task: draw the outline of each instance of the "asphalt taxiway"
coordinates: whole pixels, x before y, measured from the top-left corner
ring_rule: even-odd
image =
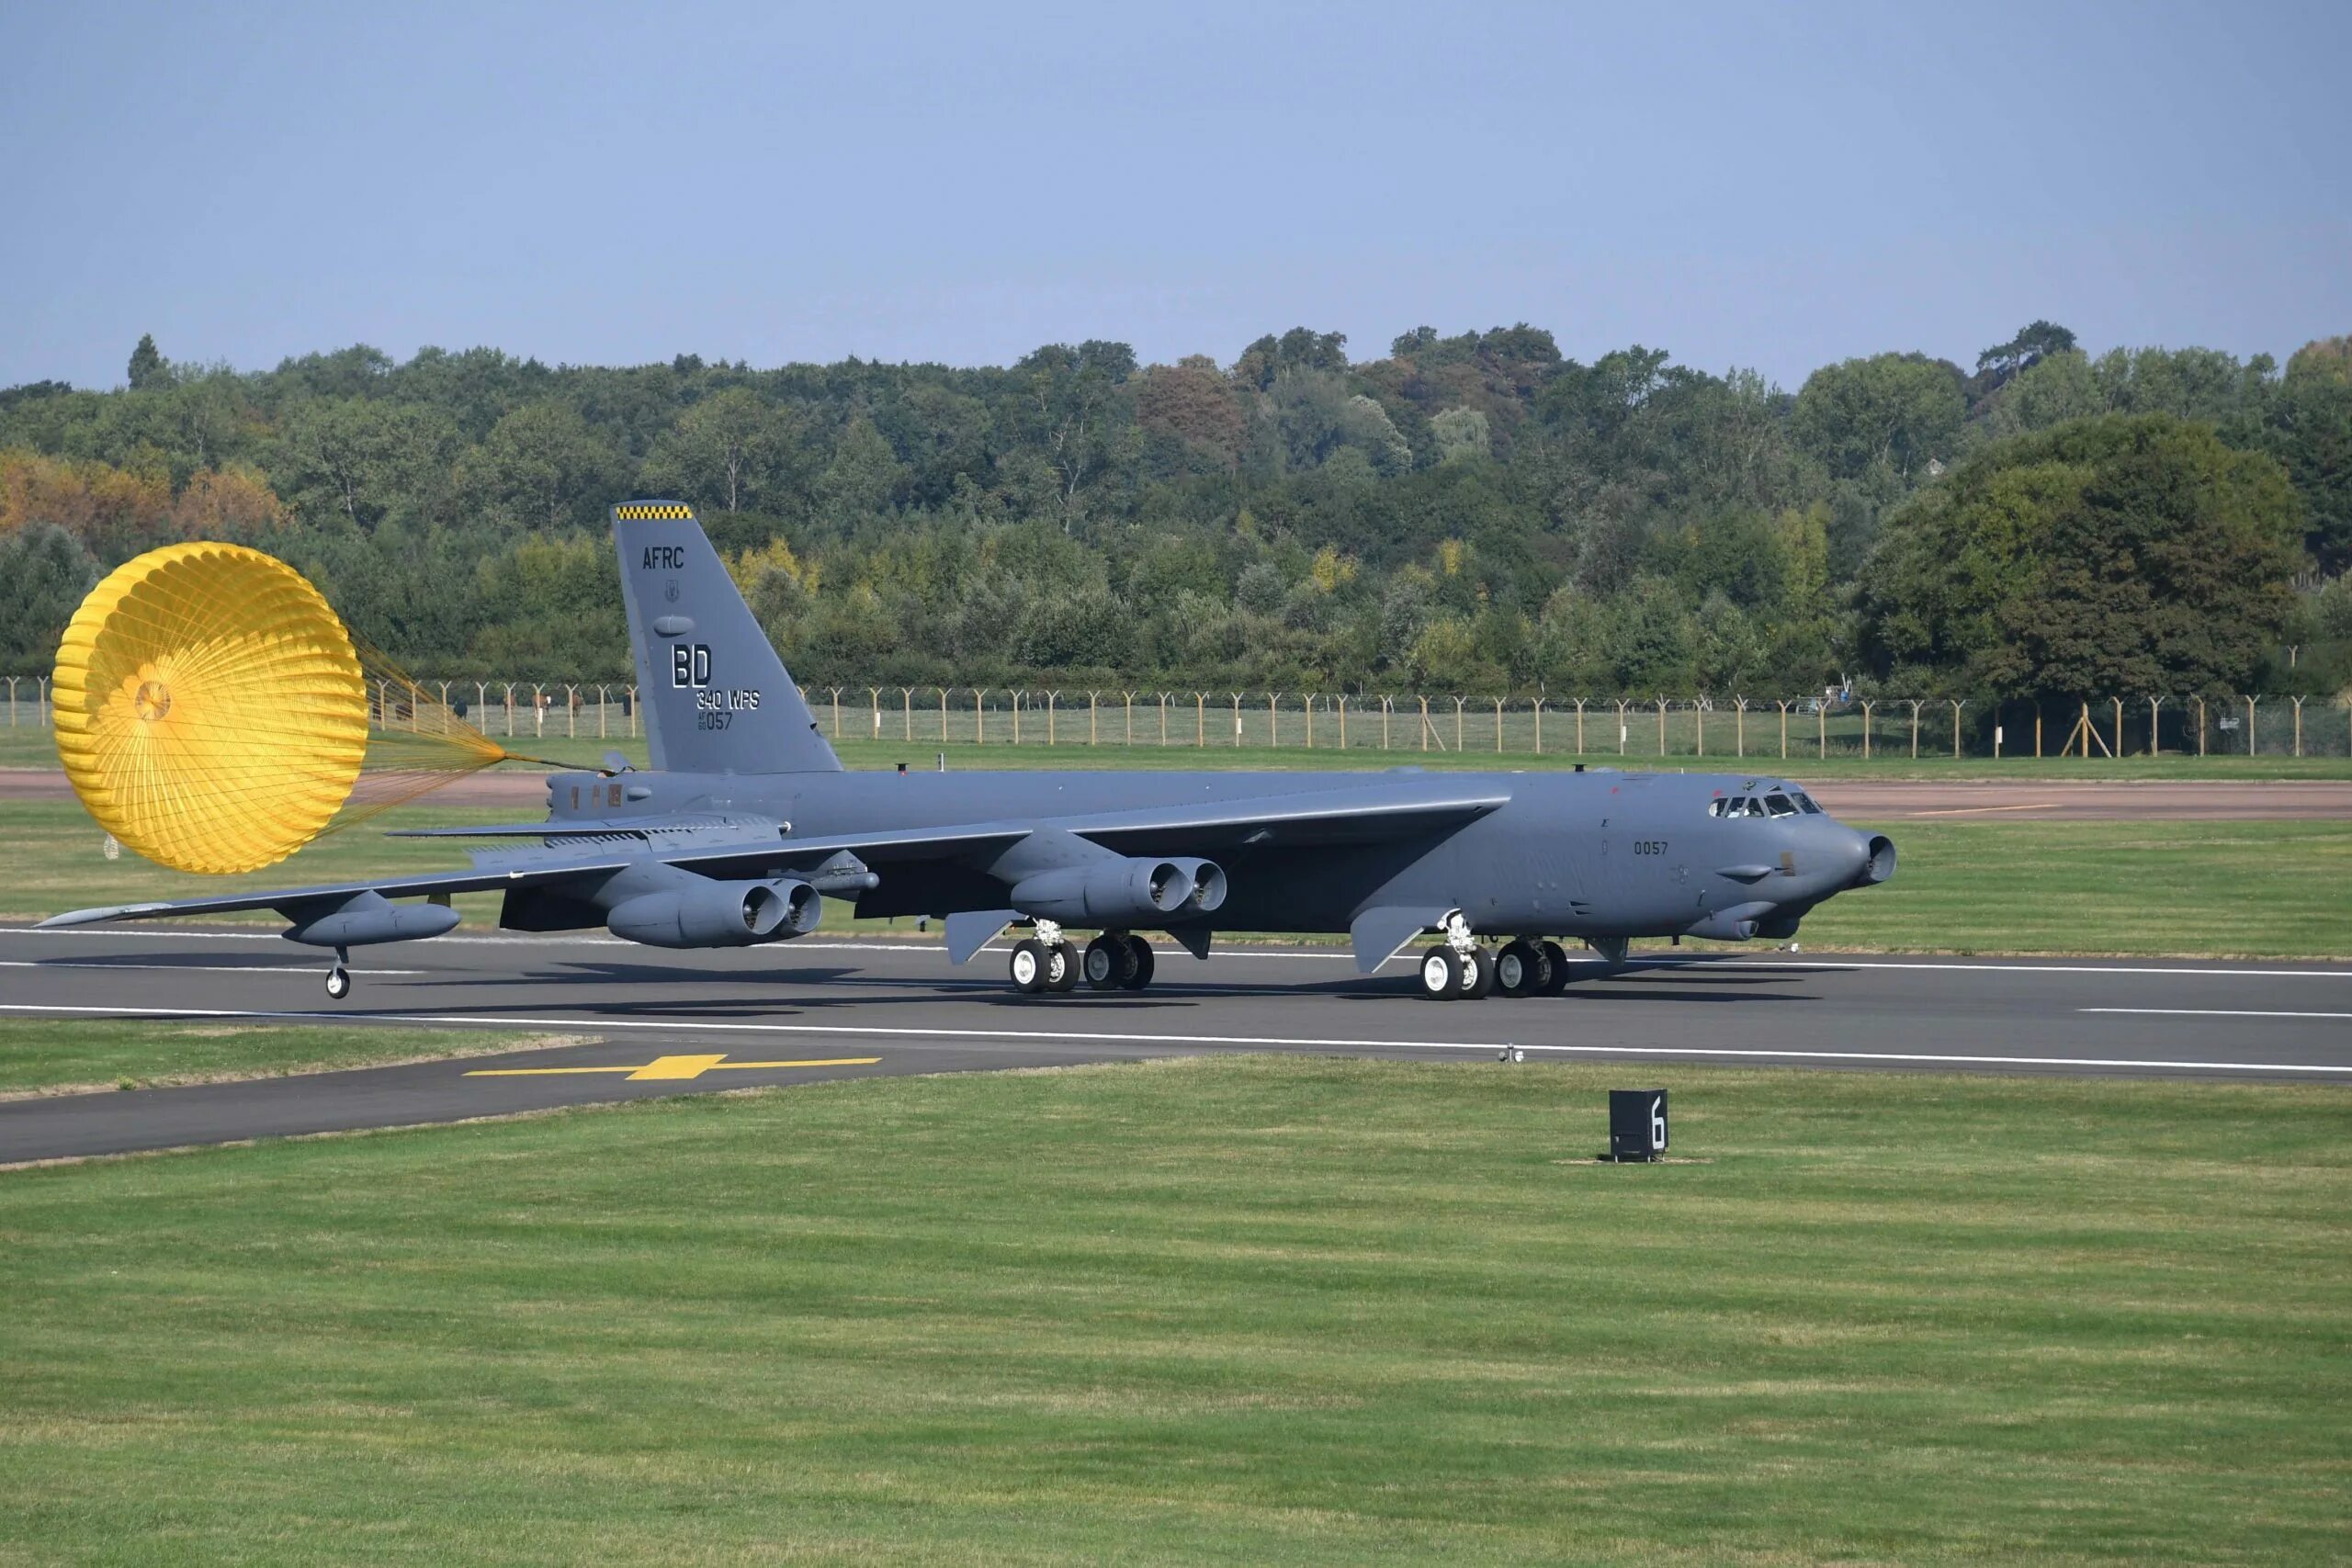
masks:
[[[1222,950],[1204,964],[1165,946],[1149,992],[1022,997],[1006,986],[998,953],[953,967],[936,942],[808,941],[726,953],[666,953],[601,938],[457,937],[362,953],[348,1001],[325,1001],[317,957],[263,932],[153,928],[39,932],[0,927],[0,1017],[266,1021],[508,1030],[586,1042],[514,1054],[217,1084],[0,1101],[0,1165],[270,1136],[465,1120],[588,1102],[852,1076],[1043,1066],[1213,1052],[1272,1051],[1494,1061],[1515,1047],[1532,1060],[2278,1078],[2352,1085],[2352,964],[1842,957],[1745,949],[1684,950],[1607,977],[1592,964],[1562,998],[1433,1003],[1417,996],[1407,959],[1365,980],[1340,949]]]

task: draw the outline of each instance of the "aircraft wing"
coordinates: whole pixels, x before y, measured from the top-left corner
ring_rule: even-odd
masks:
[[[61,928],[123,919],[219,914],[263,908],[281,909],[312,904],[335,904],[369,891],[389,898],[442,896],[525,886],[586,874],[608,874],[626,868],[627,860],[568,858],[541,864],[473,869],[366,881],[82,909],[55,916],[40,922],[40,928]]]
[[[777,874],[788,870],[807,871],[844,852],[873,866],[965,858],[1005,848],[1040,829],[1062,829],[1117,852],[1179,853],[1371,841],[1456,827],[1508,803],[1509,795],[1485,788],[1436,785],[1399,796],[1393,789],[1322,791],[1095,814],[794,837],[760,835],[750,823],[735,823],[720,834],[705,826],[664,845],[658,831],[624,850],[609,840],[630,835],[600,822],[579,835],[545,823],[434,830],[431,836],[548,839],[602,838],[597,855],[585,855],[549,845],[544,856],[528,851],[502,854],[470,870],[77,910],[40,922],[51,929],[123,919],[206,915],[332,903],[370,891],[388,898],[432,897],[517,887],[611,874],[650,860],[715,876]]]

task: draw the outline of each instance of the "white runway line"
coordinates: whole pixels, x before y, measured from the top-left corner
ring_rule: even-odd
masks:
[[[628,1030],[675,1032],[744,1033],[1127,1045],[1132,1046],[1245,1046],[1354,1050],[1413,1050],[1500,1053],[1512,1048],[1556,1055],[1933,1065],[2116,1068],[2169,1071],[2294,1073],[2352,1076],[2352,1065],[2247,1063],[2165,1059],[2098,1058],[1715,1047],[1650,1047],[1528,1044],[1520,1043],[1129,1033],[1065,1030],[1029,1031],[890,1026],[488,1016],[429,1013],[354,1015],[324,1011],[277,1012],[234,1010],[178,1010],[0,1003],[0,1012],[145,1017],[162,1021],[194,1018],[232,1018],[568,1030],[592,1032]]]
[[[2352,1020],[2352,1012],[2232,1010],[2208,1010],[2113,1007],[2087,1007],[2075,1010],[2085,1013],[2199,1018],[2251,1018],[2301,1020]]]

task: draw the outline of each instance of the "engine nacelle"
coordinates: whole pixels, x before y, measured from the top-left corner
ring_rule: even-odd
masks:
[[[770,882],[709,882],[698,886],[642,894],[615,906],[607,914],[606,928],[614,936],[643,944],[675,949],[744,946],[805,935],[818,928],[823,901],[817,889],[805,881],[782,880]]]
[[[1179,858],[1172,862],[1190,880],[1190,892],[1182,908],[1184,914],[1204,914],[1216,911],[1225,900],[1227,888],[1227,875],[1216,863],[1198,859]]]
[[[1197,868],[1208,863],[1133,857],[1044,871],[1021,880],[1012,890],[1009,902],[1023,914],[1068,923],[1120,929],[1139,925],[1154,926],[1187,911],[1196,896]],[[1222,872],[1216,872],[1217,897],[1222,898]]]

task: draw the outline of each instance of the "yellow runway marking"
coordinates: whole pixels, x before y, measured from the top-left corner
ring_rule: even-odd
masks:
[[[770,1061],[729,1062],[721,1055],[666,1055],[642,1065],[469,1070],[464,1077],[551,1076],[623,1074],[631,1081],[695,1079],[710,1070],[739,1070],[810,1068],[876,1064],[879,1057]]]
[[[2026,805],[2016,805],[1958,808],[1922,809],[1908,813],[1914,817],[1978,814],[2050,809],[2058,809],[2062,803],[2040,803]]]

